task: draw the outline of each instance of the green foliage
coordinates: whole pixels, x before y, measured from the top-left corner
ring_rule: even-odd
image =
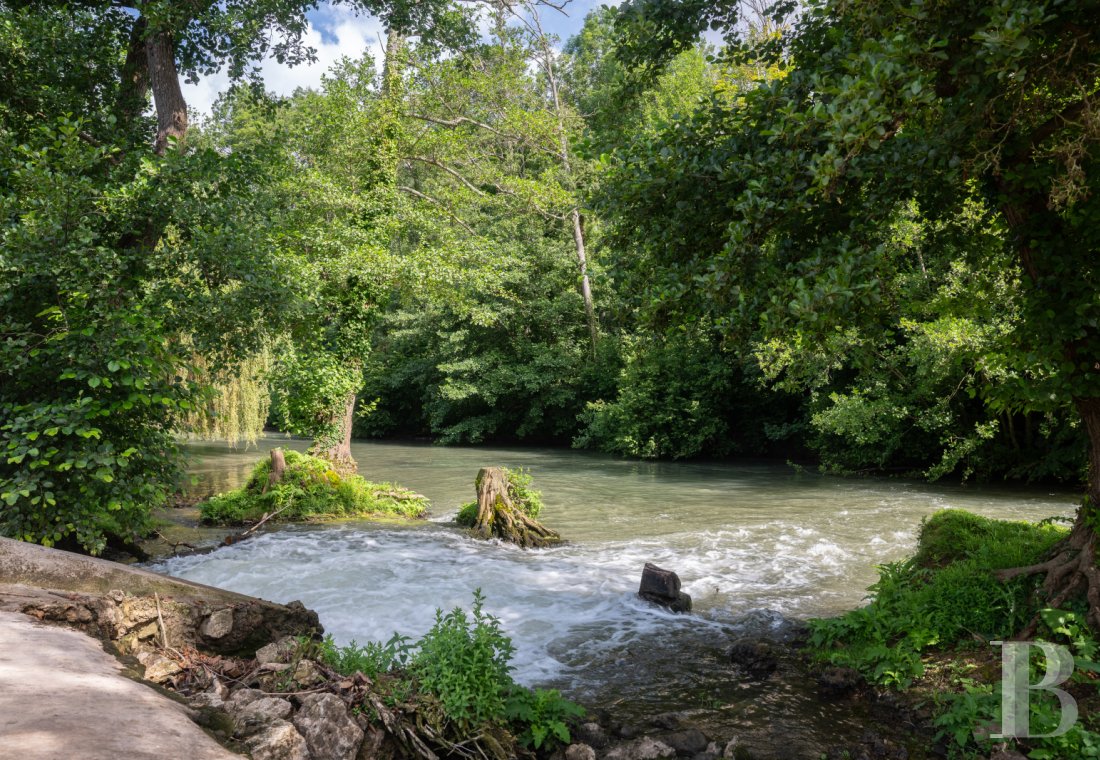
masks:
[[[532,476],[521,468],[515,469],[503,468],[508,481],[508,492],[514,506],[529,517],[537,520],[543,506],[541,492],[531,488]],[[456,521],[460,526],[473,527],[476,523],[478,508],[477,500],[461,505],[456,517]]]
[[[413,647],[406,636],[395,635],[386,643],[370,642],[363,646],[359,646],[354,639],[346,646],[337,646],[331,635],[326,635],[322,641],[299,640],[299,649],[306,657],[315,658],[327,665],[340,674],[347,676],[361,673],[373,679],[394,670],[400,670],[406,667]]]
[[[448,613],[437,611],[435,625],[420,641],[409,668],[417,678],[421,688],[439,698],[448,717],[464,728],[472,728],[483,723],[499,720],[505,713],[505,700],[512,685],[509,662],[514,651],[512,643],[502,632],[499,620],[483,611],[484,597],[476,590],[470,616],[460,607]]]
[[[740,368],[737,357],[723,352],[715,336],[702,331],[677,333],[667,337],[652,336],[624,340],[624,365],[619,376],[617,395],[611,400],[590,401],[581,419],[581,430],[573,445],[632,457],[677,459],[703,456],[716,457],[734,453],[762,453],[767,447],[766,426],[782,422],[787,399],[784,394],[767,394],[746,376],[753,373],[754,367]]]
[[[407,518],[421,518],[427,513],[428,503],[424,497],[391,483],[372,483],[357,475],[342,475],[325,459],[287,449],[284,453],[287,467],[280,482],[268,488],[268,479],[271,469],[271,460],[263,460],[255,467],[243,488],[212,497],[200,506],[203,521],[219,524],[238,524],[256,522],[266,515],[278,512],[273,521],[293,521],[388,516]]]
[[[585,712],[581,707],[563,698],[557,690],[531,690],[521,689],[513,692],[506,700],[505,715],[509,721],[526,727],[518,738],[522,745],[539,749],[545,744],[557,742],[566,745],[570,740],[568,721],[583,717]]]
[[[1100,722],[1089,712],[1087,700],[1092,703],[1100,693],[1095,674],[1100,671],[1097,655],[1100,645],[1081,614],[1067,610],[1045,609],[1039,612],[1048,635],[1041,637],[1069,647],[1077,668],[1064,688],[1068,687],[1080,702],[1079,720],[1063,736],[1019,740],[1017,748],[1035,760],[1060,760],[1064,758],[1100,758]],[[992,751],[994,742],[980,732],[976,736],[974,727],[999,726],[1001,718],[1001,684],[980,683],[971,678],[957,678],[954,684],[960,690],[943,693],[936,698],[937,714],[933,721],[939,732],[937,738],[947,738],[951,757],[986,757]],[[1061,702],[1053,695],[1041,690],[1029,692],[1029,722],[1032,733],[1051,732],[1058,726],[1061,718]],[[1029,684],[1038,683],[1048,667],[1044,658],[1034,652],[1029,664]]]
[[[1000,685],[978,675],[964,663],[990,640],[1008,640],[1037,614],[1045,627],[1041,637],[1071,647],[1077,668],[1069,686],[1080,699],[1096,700],[1099,645],[1081,612],[1035,608],[1036,579],[1016,578],[1004,584],[993,577],[992,571],[1038,562],[1068,533],[1047,523],[1035,524],[992,520],[957,510],[945,510],[930,517],[922,527],[918,551],[911,560],[881,567],[870,605],[836,618],[812,621],[810,645],[821,660],[858,669],[871,682],[904,689],[924,673],[929,653],[936,652],[936,661],[956,657],[958,662],[935,666],[945,672],[951,689],[935,688],[937,738],[946,739],[952,757],[986,757],[993,748],[989,738],[975,738],[975,730],[999,724],[1001,703]],[[1084,708],[1082,719],[1063,737],[1021,740],[1021,748],[1031,759],[1052,760],[1059,758],[1100,756],[1100,727]],[[1052,695],[1034,691],[1030,693],[1031,724],[1035,733],[1053,730],[1059,719],[1059,702]],[[1030,683],[1037,683],[1046,665],[1041,657],[1032,657]]]
[[[512,679],[510,661],[515,648],[503,632],[499,620],[483,610],[484,596],[475,589],[471,611],[456,608],[447,614],[437,609],[435,625],[417,642],[396,634],[387,642],[338,647],[330,636],[320,641],[301,639],[298,644],[298,655],[321,661],[339,673],[349,676],[359,672],[371,678],[387,700],[415,706],[420,720],[435,721],[441,712],[443,720],[434,726],[440,735],[467,738],[480,731],[503,728],[514,731],[521,745],[537,749],[570,742],[569,722],[584,716],[584,709],[565,699],[555,690],[531,690],[516,684]]]
[[[857,669],[873,682],[905,688],[924,671],[921,654],[929,648],[957,646],[978,637],[984,640],[1010,637],[1031,619],[1035,579],[1020,577],[1004,583],[995,578],[992,571],[1031,564],[1040,560],[1055,543],[1066,535],[1066,530],[1054,526],[996,521],[954,509],[933,514],[923,525],[917,553],[912,560],[880,566],[880,579],[871,587],[872,603],[837,618],[812,621],[811,644],[825,661]]]

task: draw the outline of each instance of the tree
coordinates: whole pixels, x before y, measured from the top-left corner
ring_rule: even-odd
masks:
[[[70,3],[0,2],[0,77],[6,97],[0,108],[0,273],[0,448],[0,528],[5,534],[49,544],[65,540],[99,553],[110,535],[128,537],[146,528],[149,513],[175,486],[180,463],[172,433],[182,414],[206,396],[190,362],[196,353],[214,373],[257,349],[268,325],[284,320],[295,292],[271,254],[279,248],[267,237],[279,216],[265,188],[278,179],[260,147],[224,153],[199,145],[188,147],[188,121],[179,76],[195,78],[227,66],[232,77],[246,77],[267,54],[293,64],[313,55],[302,40],[311,3],[280,0],[178,3],[154,0],[127,5],[107,0]],[[405,2],[354,3],[385,15],[396,29],[433,28],[437,36],[464,35],[469,28],[448,2]],[[156,122],[144,115],[152,92]]]
[[[913,203],[928,220],[951,222],[976,200],[997,215],[1003,249],[1011,252],[1021,274],[1020,317],[1007,348],[993,358],[1011,371],[1009,380],[985,391],[994,408],[1037,409],[1072,403],[1089,437],[1089,486],[1070,538],[1048,562],[1003,574],[1046,573],[1044,586],[1052,607],[1084,591],[1093,625],[1100,629],[1100,572],[1096,565],[1096,536],[1100,518],[1100,324],[1097,319],[1100,200],[1097,190],[1100,35],[1092,3],[997,0],[982,3],[824,2],[805,7],[789,34],[750,50],[735,31],[736,5],[635,0],[621,12],[622,58],[644,77],[656,62],[689,45],[706,25],[728,30],[730,63],[757,60],[784,65],[784,76],[729,99],[718,98],[654,142],[636,145],[619,165],[606,202],[621,223],[619,237],[643,253],[633,270],[653,312],[677,320],[711,316],[729,336],[819,344],[870,311],[883,297],[882,285],[901,262],[883,253],[896,218]],[[1005,266],[1000,256],[983,256],[979,246],[972,264],[991,272]]]

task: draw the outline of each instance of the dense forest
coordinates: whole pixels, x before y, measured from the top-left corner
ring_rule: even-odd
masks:
[[[136,531],[179,484],[181,433],[246,440],[267,425],[315,439],[314,451],[351,468],[350,437],[427,436],[441,443],[538,442],[651,458],[766,456],[818,463],[836,472],[1085,481],[1089,428],[1100,439],[1096,268],[1097,30],[1090,3],[993,0],[978,5],[851,2],[765,5],[639,0],[590,13],[579,34],[563,42],[545,30],[553,3],[363,0],[349,4],[386,20],[383,52],[341,61],[316,88],[280,98],[263,91],[259,61],[306,62],[307,2],[82,2],[0,2],[0,530],[10,536],[101,550],[106,536]],[[180,84],[225,69],[235,80],[208,115],[189,111]]]

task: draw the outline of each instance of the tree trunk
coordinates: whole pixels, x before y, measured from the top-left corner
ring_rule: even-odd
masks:
[[[350,392],[346,398],[344,410],[342,416],[335,420],[336,432],[331,438],[318,439],[309,450],[311,454],[328,460],[340,474],[351,474],[357,472],[357,464],[351,454],[351,441],[355,410],[357,398],[356,392]]]
[[[145,44],[149,82],[153,92],[158,122],[158,130],[154,149],[158,155],[163,155],[168,147],[170,138],[174,138],[181,145],[186,134],[188,123],[186,102],[183,96],[174,56],[174,45],[170,32],[160,31],[148,35]]]
[[[116,105],[116,114],[119,124],[128,131],[147,108],[147,97],[150,85],[148,59],[146,47],[147,21],[142,15],[135,20],[131,29],[126,56],[121,73],[121,86]]]
[[[506,471],[498,466],[480,469],[476,479],[478,502],[478,511],[473,532],[482,539],[489,539],[495,537],[528,548],[549,546],[561,541],[560,535],[527,516],[513,501],[510,485]]]
[[[583,229],[582,217],[578,208],[574,207],[571,212],[574,243],[579,267],[581,283],[581,290],[590,337],[592,352],[596,351],[599,336],[592,292],[588,274],[587,257]]]
[[[556,122],[559,156],[565,175],[574,186],[571,191],[576,194],[575,179],[572,172],[572,163],[563,106],[554,61],[554,52],[549,40],[543,31],[537,10],[531,10],[542,48],[543,69],[550,87]],[[590,337],[592,354],[595,355],[599,336],[598,327],[588,269],[587,255],[581,214],[578,207],[574,206],[570,213],[574,242],[580,277],[581,290]]]
[[[1045,596],[1044,607],[1061,608],[1069,599],[1083,594],[1088,606],[1087,620],[1094,631],[1100,632],[1100,569],[1097,565],[1097,527],[1100,523],[1100,398],[1085,398],[1074,400],[1089,437],[1089,458],[1087,495],[1077,513],[1070,535],[1055,548],[1050,558],[1036,565],[999,571],[995,574],[1003,581],[1017,577],[1045,573],[1042,590]],[[1019,638],[1029,638],[1034,635],[1039,621],[1033,620]]]
[[[286,470],[286,465],[285,456],[282,449],[277,448],[270,451],[271,467],[268,479],[261,492],[265,493],[272,487],[280,482]]]

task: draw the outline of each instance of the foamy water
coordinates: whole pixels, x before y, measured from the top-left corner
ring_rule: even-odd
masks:
[[[1073,511],[1073,495],[1031,490],[937,487],[887,480],[845,480],[793,473],[789,468],[767,465],[644,464],[557,450],[453,449],[397,444],[357,444],[354,452],[366,477],[400,482],[432,497],[436,516],[426,525],[403,527],[351,524],[287,527],[205,555],[167,560],[153,569],[280,602],[298,599],[318,612],[327,631],[340,642],[388,639],[394,632],[418,638],[432,626],[436,608],[469,607],[474,588],[485,593],[487,611],[498,617],[515,644],[516,679],[529,684],[553,684],[579,696],[606,689],[610,680],[638,681],[630,666],[645,662],[645,669],[699,642],[722,642],[731,625],[749,612],[765,609],[796,617],[831,615],[859,604],[878,564],[902,558],[912,550],[922,516],[953,506],[1007,519],[1037,519]],[[571,541],[565,547],[535,551],[471,539],[447,523],[459,503],[472,497],[477,467],[497,464],[528,467],[547,504],[542,519]],[[677,571],[695,602],[696,615],[676,616],[642,603],[634,594],[645,561]],[[237,484],[258,453],[230,454],[206,446],[195,468],[224,488]]]

